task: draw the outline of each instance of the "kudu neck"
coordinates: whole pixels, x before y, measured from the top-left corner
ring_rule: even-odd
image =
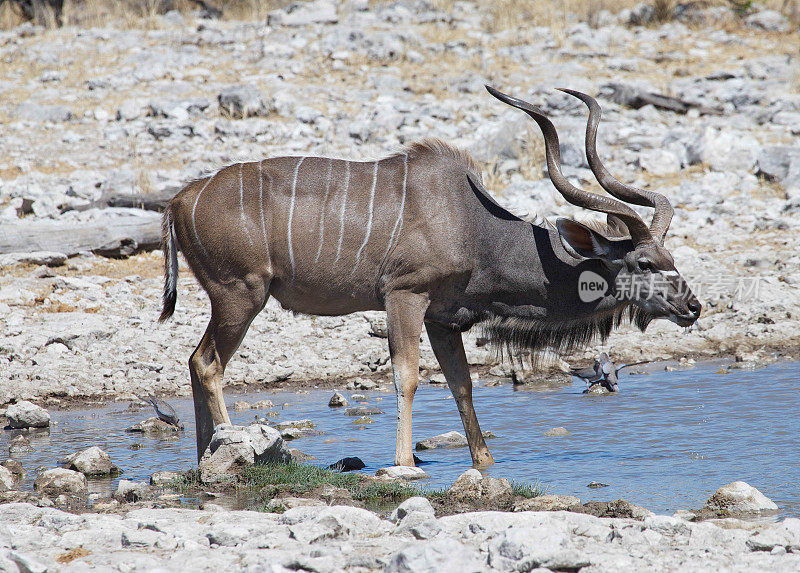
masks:
[[[578,320],[612,312],[627,304],[614,296],[613,287],[618,271],[610,268],[598,260],[579,258],[567,252],[555,227],[533,225],[523,221],[505,221],[485,237],[487,248],[484,252],[484,266],[492,270],[488,274],[491,278],[486,294],[492,313],[546,321],[563,320]]]

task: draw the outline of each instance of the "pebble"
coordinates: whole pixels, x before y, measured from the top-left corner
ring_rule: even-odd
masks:
[[[384,412],[379,408],[371,406],[357,406],[348,408],[344,412],[345,416],[359,417],[377,415],[384,414]]]
[[[554,427],[544,432],[542,436],[549,437],[564,437],[572,435],[565,427]]]
[[[375,473],[376,477],[383,477],[389,479],[412,481],[422,479],[429,478],[430,476],[420,468],[416,467],[402,466],[390,466],[388,467],[379,468]]]
[[[424,439],[416,443],[416,451],[443,448],[463,447],[468,446],[467,438],[462,434],[456,431],[453,431]]]
[[[92,446],[65,458],[62,462],[67,468],[78,471],[88,476],[93,476],[115,475],[121,473],[120,469],[116,465],[112,463],[109,454],[96,446]]]
[[[9,427],[13,429],[40,428],[45,428],[50,426],[50,415],[45,409],[27,400],[23,400],[17,403],[9,405],[4,416],[7,418]]]
[[[328,406],[333,408],[338,407],[345,407],[349,406],[349,403],[343,395],[337,391],[332,395],[329,401]]]

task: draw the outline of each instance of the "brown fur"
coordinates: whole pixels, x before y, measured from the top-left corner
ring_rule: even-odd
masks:
[[[437,138],[424,138],[407,146],[404,152],[412,156],[420,153],[429,152],[445,157],[449,157],[466,167],[480,178],[481,174],[481,170],[474,158],[465,150],[455,147]]]

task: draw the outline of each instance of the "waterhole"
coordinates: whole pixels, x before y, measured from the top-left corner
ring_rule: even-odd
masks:
[[[576,495],[583,501],[625,499],[659,513],[700,507],[718,487],[738,479],[751,483],[779,505],[782,516],[800,517],[800,397],[800,363],[780,363],[753,370],[724,370],[717,364],[705,364],[683,370],[666,371],[652,367],[648,373],[621,376],[621,393],[602,396],[583,395],[585,385],[577,381],[561,388],[515,389],[510,383],[488,387],[485,380],[476,382],[475,405],[482,428],[497,435],[487,442],[497,463],[486,470],[492,476],[539,483],[551,493]],[[187,428],[176,437],[168,439],[126,432],[126,428],[153,415],[150,408],[129,409],[126,401],[91,410],[51,411],[53,425],[49,432],[28,433],[34,452],[12,456],[22,462],[27,475],[23,488],[31,488],[38,468],[56,467],[58,459],[92,445],[104,449],[124,472],[120,478],[145,481],[158,470],[186,470],[196,466],[193,407],[190,399],[169,399]],[[279,415],[267,418],[271,422],[309,418],[323,434],[291,441],[290,445],[316,457],[315,464],[326,466],[345,456],[359,456],[366,464],[365,473],[393,463],[396,418],[394,393],[361,391],[369,405],[381,408],[386,413],[371,416],[372,424],[357,424],[339,408],[328,408],[330,389],[307,393],[269,392],[225,395],[233,424],[248,424],[270,410],[232,411],[234,401],[272,400]],[[452,430],[463,431],[455,404],[445,385],[420,384],[414,403],[413,435],[415,441]],[[472,464],[467,447],[417,452],[431,478],[420,483],[422,488],[445,489]],[[90,491],[108,494],[119,479],[90,480]],[[8,452],[8,444],[17,432],[0,431],[0,452]],[[552,427],[566,427],[570,436],[546,438],[543,434]],[[600,482],[608,487],[587,488],[589,482]],[[353,406],[352,392],[343,392]]]

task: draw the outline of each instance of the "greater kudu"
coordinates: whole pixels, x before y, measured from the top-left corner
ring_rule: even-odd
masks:
[[[419,339],[423,324],[458,407],[475,465],[492,463],[472,403],[472,383],[460,333],[479,323],[494,343],[513,350],[548,348],[563,351],[606,336],[626,315],[644,329],[653,318],[668,318],[681,325],[693,324],[701,307],[676,270],[662,242],[673,212],[665,197],[623,185],[605,172],[593,148],[599,110],[591,97],[571,92],[591,105],[586,144],[590,165],[608,192],[629,202],[656,207],[651,228],[624,202],[577,189],[561,174],[557,135],[551,123],[531,105],[488,88],[494,96],[531,114],[544,131],[549,175],[558,191],[571,203],[607,214],[611,224],[595,229],[568,219],[532,225],[503,209],[484,189],[479,169],[469,155],[436,140],[425,140],[380,161],[360,162],[314,157],[281,157],[229,166],[213,175],[190,183],[171,202],[164,215],[165,289],[161,321],[172,315],[176,304],[177,247],[211,300],[211,317],[206,332],[189,361],[197,429],[198,458],[206,450],[215,424],[230,422],[221,393],[224,368],[271,294],[288,310],[316,315],[339,315],[368,310],[386,310],[389,348],[396,386],[398,419],[395,464],[412,466],[411,411],[419,375]],[[586,303],[577,296],[579,277],[587,269],[602,277],[610,287],[599,299]],[[654,280],[642,280],[643,286],[621,296],[614,286],[618,278],[659,278],[666,288],[651,288]]]

